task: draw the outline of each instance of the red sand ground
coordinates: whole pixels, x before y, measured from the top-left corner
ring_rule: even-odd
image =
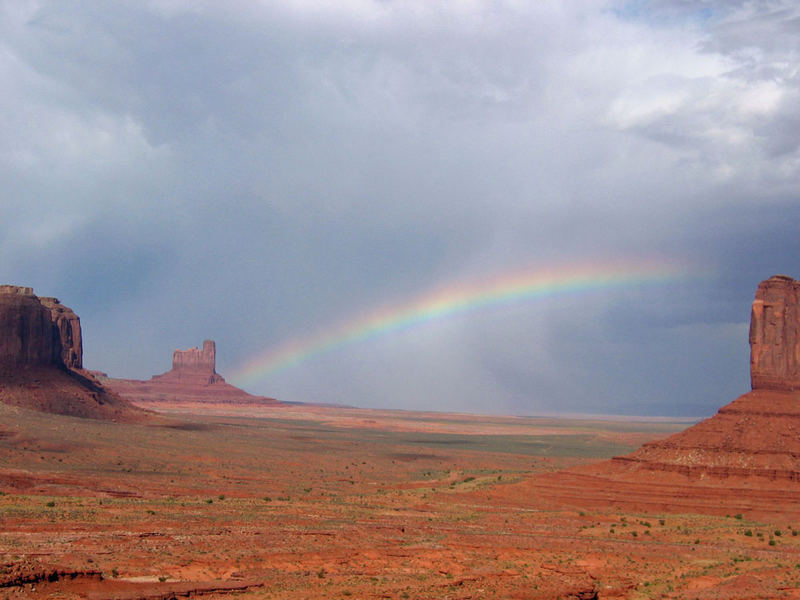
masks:
[[[741,513],[755,518],[800,518],[800,393],[786,390],[755,390],[743,395],[723,408],[713,417],[668,438],[648,443],[630,455],[549,476],[531,479],[519,493],[520,502],[526,502],[532,494],[544,495],[552,505],[614,506],[623,510],[646,511],[680,511],[719,515]],[[587,489],[596,490],[589,495]]]
[[[176,404],[161,423],[111,423],[53,415],[0,405],[0,586],[0,598],[168,598],[182,596],[258,598],[757,598],[800,597],[800,519],[795,511],[759,511],[736,492],[696,501],[692,487],[668,498],[651,491],[637,508],[642,487],[612,489],[610,498],[585,471],[593,460],[629,452],[645,438],[662,438],[684,424],[501,418],[306,407],[204,406],[205,415]],[[570,489],[553,489],[556,469],[575,466]]]

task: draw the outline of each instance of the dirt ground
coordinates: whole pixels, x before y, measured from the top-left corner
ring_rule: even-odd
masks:
[[[204,406],[161,405],[170,418],[151,424],[120,424],[51,415],[0,404],[0,598],[288,598],[582,598],[800,598],[800,521],[781,515],[675,513],[665,501],[658,512],[636,512],[614,502],[597,502],[597,490],[586,489],[587,501],[581,502],[580,478],[567,502],[556,501],[542,482],[555,471],[630,452],[644,441],[660,438],[686,427],[686,423],[471,416],[302,406],[260,407]]]

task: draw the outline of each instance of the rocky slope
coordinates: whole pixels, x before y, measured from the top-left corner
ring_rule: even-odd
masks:
[[[148,381],[102,378],[107,385],[124,397],[138,404],[159,403],[213,403],[236,404],[278,404],[277,400],[252,395],[226,382],[223,377],[216,372],[216,348],[214,340],[205,340],[202,348],[174,351],[172,369],[160,375],[155,375]]]
[[[700,477],[754,477],[800,481],[800,391],[795,391],[800,381],[800,292],[800,283],[780,274],[762,282],[758,287],[752,308],[750,329],[752,390],[720,409],[716,415],[684,431],[661,441],[645,445],[631,455],[614,459],[619,467],[673,472]]]
[[[665,439],[646,444],[631,454],[600,463],[535,479],[527,485],[530,493],[549,495],[554,501],[587,506],[602,503],[644,510],[680,510],[717,513],[800,513],[800,380],[800,282],[779,274],[759,284],[752,310],[750,334],[752,390],[720,409],[716,415]]]
[[[105,388],[92,374],[82,368],[83,353],[80,321],[77,315],[55,298],[41,298],[35,295],[32,288],[0,284],[0,402],[16,406],[60,414],[90,418],[129,421],[145,418],[145,413]]]

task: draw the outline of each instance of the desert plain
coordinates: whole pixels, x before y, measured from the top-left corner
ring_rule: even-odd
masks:
[[[235,406],[228,404],[160,403],[157,413],[138,423],[121,423],[57,415],[0,404],[0,598],[383,598],[800,598],[800,514],[794,511],[765,512],[747,504],[736,514],[725,509],[642,511],[627,503],[625,494],[597,499],[597,490],[576,488],[558,498],[543,481],[553,472],[628,453],[647,441],[661,439],[688,426],[684,421],[499,417],[293,405]],[[735,506],[736,490],[728,490],[729,506]]]

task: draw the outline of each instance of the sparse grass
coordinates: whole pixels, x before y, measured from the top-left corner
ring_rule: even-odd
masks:
[[[60,455],[59,475],[84,478],[91,492],[85,496],[0,496],[0,551],[12,562],[42,550],[64,558],[82,540],[75,562],[85,569],[91,554],[93,567],[114,578],[144,576],[172,581],[186,577],[225,578],[233,570],[270,573],[266,588],[241,592],[240,598],[375,597],[386,593],[392,597],[521,597],[535,590],[539,597],[557,597],[547,586],[557,579],[556,572],[576,568],[577,561],[603,548],[603,585],[620,586],[623,575],[642,582],[637,595],[655,598],[685,590],[692,577],[711,575],[721,578],[794,564],[797,547],[785,522],[765,523],[688,515],[610,515],[596,509],[540,509],[533,497],[505,504],[493,493],[517,493],[505,482],[522,480],[530,473],[578,463],[585,457],[549,454],[548,460],[517,452],[525,438],[475,436],[426,436],[420,447],[409,443],[418,433],[350,430],[312,423],[296,425],[230,418],[208,430],[165,432],[158,428],[120,426],[110,436],[106,429],[77,420],[63,431],[76,440],[98,438],[102,454],[95,449]],[[768,550],[753,540],[741,540],[743,525],[772,533],[780,542]],[[762,554],[758,561],[736,561],[749,547]],[[481,450],[503,441],[513,452],[485,452]],[[793,566],[773,578],[776,583],[797,576]],[[29,456],[21,452],[9,468],[22,469]],[[529,439],[528,452],[546,437]],[[37,450],[32,468],[42,469]],[[486,573],[477,581],[469,577],[473,572]],[[96,497],[113,491],[119,497]]]

